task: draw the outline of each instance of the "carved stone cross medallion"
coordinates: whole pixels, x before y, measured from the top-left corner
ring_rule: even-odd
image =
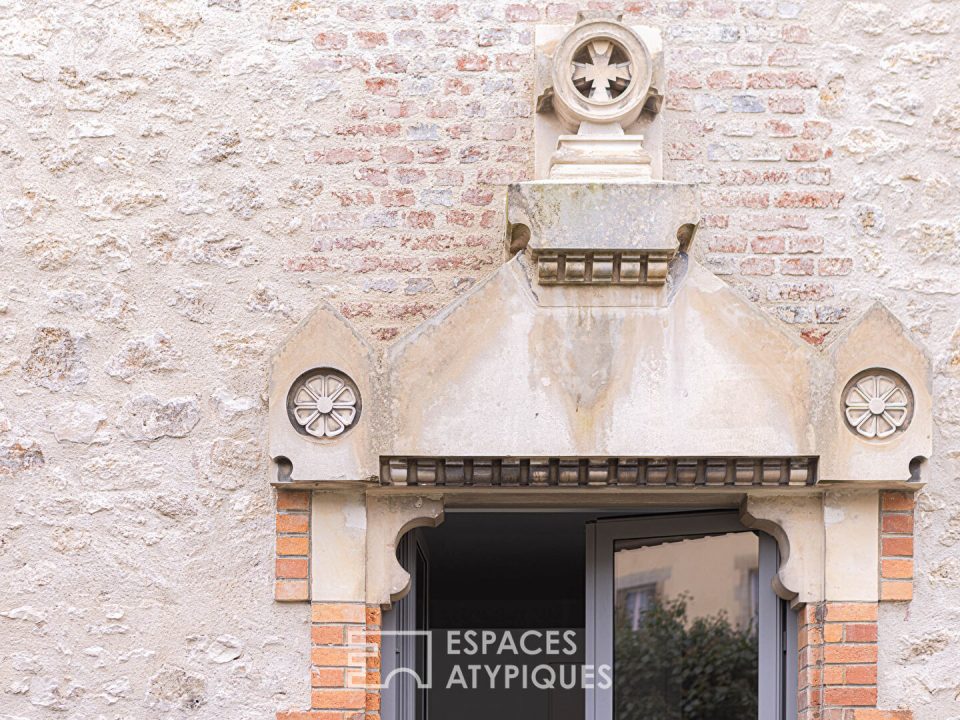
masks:
[[[613,100],[626,90],[632,78],[630,58],[621,47],[610,39],[596,38],[587,43],[575,54],[572,64],[572,80],[578,91],[586,97],[595,100]]]

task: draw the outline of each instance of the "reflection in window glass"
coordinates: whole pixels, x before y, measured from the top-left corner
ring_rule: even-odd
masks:
[[[620,541],[615,548],[615,717],[620,720],[756,720],[758,663],[757,622],[758,538],[752,533],[731,533],[723,535],[673,541]]]
[[[636,631],[640,629],[644,616],[648,610],[652,608],[656,600],[656,584],[649,583],[636,587],[626,589],[624,606],[626,614],[626,619],[631,630]]]

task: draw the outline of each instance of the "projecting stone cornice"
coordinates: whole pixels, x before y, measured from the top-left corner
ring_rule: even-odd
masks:
[[[580,289],[567,291],[565,304],[543,304],[533,270],[521,255],[511,260],[485,282],[381,353],[376,353],[336,311],[324,303],[301,324],[273,359],[270,395],[270,457],[275,461],[272,482],[303,484],[350,480],[380,482],[383,458],[621,458],[816,458],[818,483],[873,482],[888,486],[922,481],[921,466],[931,451],[930,365],[899,320],[881,306],[874,306],[824,349],[812,347],[786,333],[782,326],[694,261],[679,257],[656,305],[575,305]],[[296,387],[314,375],[344,379],[356,391],[355,408],[336,395],[342,384],[330,381],[331,397],[296,395]],[[315,429],[326,410],[331,436],[305,433],[303,422],[311,412]]]

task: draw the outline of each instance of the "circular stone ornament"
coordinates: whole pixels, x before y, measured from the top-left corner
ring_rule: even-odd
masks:
[[[883,440],[907,429],[913,414],[914,400],[911,388],[902,376],[890,370],[881,368],[871,368],[856,375],[847,383],[842,396],[844,418],[850,431],[868,440]]]
[[[361,406],[359,390],[354,382],[345,374],[332,368],[317,368],[303,374],[293,383],[287,397],[288,416],[294,428],[301,434],[319,438],[336,438],[354,426],[359,418]]]
[[[554,107],[565,120],[574,125],[584,122],[632,124],[640,114],[647,99],[652,76],[652,59],[648,48],[634,31],[621,23],[610,20],[594,19],[582,22],[570,30],[558,43],[553,59]]]

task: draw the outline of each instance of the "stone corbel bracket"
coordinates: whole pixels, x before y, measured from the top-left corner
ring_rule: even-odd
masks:
[[[822,500],[819,496],[799,497],[772,497],[746,496],[741,507],[741,521],[745,526],[765,532],[776,539],[780,553],[780,568],[774,580],[774,589],[777,595],[795,605],[823,600],[823,573],[824,541],[822,523]]]
[[[443,521],[443,500],[426,496],[377,496],[367,495],[367,561],[366,598],[367,604],[377,604],[386,610],[394,602],[400,599],[409,591],[410,575],[397,561],[397,545],[405,534],[418,527],[435,527]]]
[[[535,279],[540,285],[664,285],[671,260],[690,243],[699,221],[698,192],[694,185],[679,183],[582,183],[535,181],[510,185],[508,192],[509,243],[519,236],[527,238],[526,247],[535,263],[537,275]],[[519,249],[514,241],[511,249]]]
[[[741,520],[745,526],[765,532],[776,539],[780,553],[780,567],[773,583],[774,590],[781,597],[796,606],[826,600],[842,602],[876,602],[880,599],[877,572],[879,561],[879,492],[875,488],[846,486],[817,495],[800,497],[747,495],[741,506]]]

